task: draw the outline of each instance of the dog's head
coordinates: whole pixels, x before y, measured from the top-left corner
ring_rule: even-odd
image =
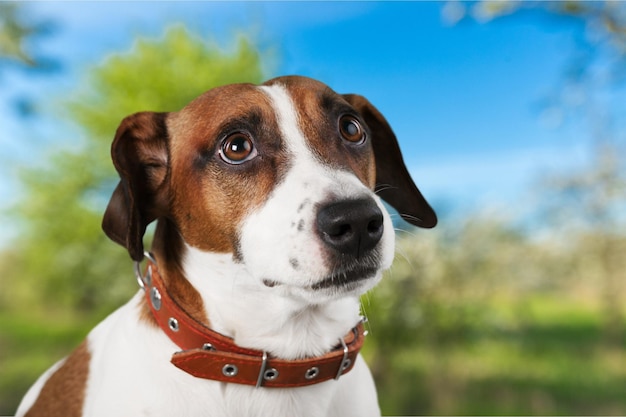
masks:
[[[414,225],[427,228],[435,226],[437,217],[413,182],[405,166],[394,134],[383,116],[363,97],[356,95],[339,95],[323,84],[304,77],[280,77],[259,86],[239,84],[212,89],[176,113],[139,113],[128,117],[121,123],[112,146],[112,159],[121,179],[106,210],[102,227],[110,238],[127,248],[133,260],[141,260],[143,256],[143,236],[148,224],[156,219],[167,218],[175,227],[186,244],[202,251],[232,254],[233,261],[243,265],[261,285],[312,299],[365,292],[379,280],[382,270],[390,266],[394,251],[392,223],[379,197],[394,207],[405,220]]]

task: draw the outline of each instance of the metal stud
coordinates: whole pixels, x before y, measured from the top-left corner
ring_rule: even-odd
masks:
[[[278,378],[279,374],[278,370],[277,370],[274,368],[270,368],[265,371],[263,376],[264,380],[271,381],[272,381]]]
[[[168,325],[171,330],[175,332],[178,332],[179,330],[179,325],[177,319],[170,317],[168,320]]]
[[[311,380],[315,378],[319,375],[319,368],[315,367],[311,367],[313,368],[309,368],[305,373],[305,377],[307,380]]]
[[[235,365],[231,364],[227,364],[223,367],[222,371],[224,375],[228,377],[232,377],[236,376],[238,372],[238,367]]]
[[[159,311],[161,307],[161,295],[158,289],[154,287],[153,286],[150,293],[150,297],[152,305],[155,310]]]
[[[202,347],[203,350],[211,351],[215,351],[216,350],[214,346],[210,343],[204,343]]]

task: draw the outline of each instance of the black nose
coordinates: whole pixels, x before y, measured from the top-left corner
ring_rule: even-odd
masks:
[[[359,199],[336,202],[322,207],[319,211],[317,217],[317,230],[322,240],[330,247],[343,254],[351,255],[357,258],[361,257],[364,253],[376,246],[383,234],[383,214],[377,204],[371,199]]]

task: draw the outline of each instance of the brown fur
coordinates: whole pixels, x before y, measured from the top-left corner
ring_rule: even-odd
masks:
[[[43,387],[36,401],[30,409],[24,417],[78,417],[82,415],[82,409],[85,397],[86,384],[89,371],[90,355],[86,341],[84,341],[67,359],[61,367],[55,372],[50,377]]]
[[[280,137],[274,133],[279,131],[268,98],[253,86],[245,84],[221,87],[204,94],[178,113],[172,115],[169,127],[171,138],[171,183],[176,184],[171,197],[172,216],[181,233],[188,243],[202,250],[225,253],[238,253],[238,225],[247,213],[264,202],[272,189],[286,170],[287,160]],[[232,166],[214,156],[218,150],[220,143],[228,134],[237,131],[247,131],[255,141],[254,146],[258,149],[259,157],[245,164]]]

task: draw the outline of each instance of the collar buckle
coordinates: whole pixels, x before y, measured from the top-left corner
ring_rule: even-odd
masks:
[[[134,270],[135,276],[139,285],[141,289],[146,290],[146,287],[152,287],[152,268],[150,267],[150,263],[156,266],[156,261],[153,255],[149,252],[145,251],[143,256],[148,259],[149,263],[148,267],[144,276],[141,271],[141,265],[140,261],[134,261]]]

